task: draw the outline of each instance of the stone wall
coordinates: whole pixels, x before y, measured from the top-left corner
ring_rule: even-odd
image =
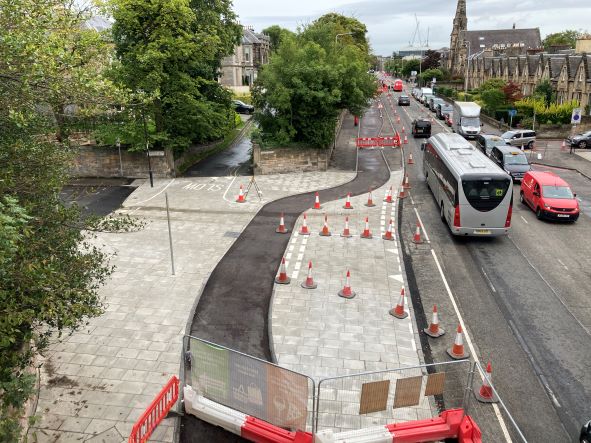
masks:
[[[121,158],[117,147],[103,147],[94,145],[76,146],[77,153],[70,170],[71,175],[75,177],[112,177],[145,178],[149,177],[148,170],[148,159],[145,152],[129,152],[125,149],[121,149]],[[172,153],[169,151],[151,151],[152,155],[150,158],[151,165],[154,177],[174,177],[174,171]],[[154,156],[155,153],[162,153],[162,156]]]
[[[326,171],[328,167],[330,150],[326,149],[300,148],[281,148],[265,150],[260,148],[259,144],[253,143],[253,153],[254,173],[257,175],[262,175],[282,173],[301,172]]]
[[[591,130],[591,117],[587,116],[583,116],[580,124],[573,130],[572,126],[568,124],[548,125],[546,124],[536,125],[536,132],[537,138],[556,139],[563,139],[568,137],[572,133],[577,134]]]

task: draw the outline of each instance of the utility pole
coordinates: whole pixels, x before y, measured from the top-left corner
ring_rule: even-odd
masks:
[[[465,78],[464,87],[464,93],[467,93],[468,87],[469,63],[470,65],[470,51],[471,53],[470,42],[467,40],[465,40],[464,43],[468,50],[466,62]]]
[[[142,108],[142,114],[144,133],[145,140],[146,146],[146,152],[148,160],[148,167],[150,183],[150,184],[153,189],[153,174],[151,166],[151,162],[148,136],[146,118],[145,120],[145,115],[143,107]]]

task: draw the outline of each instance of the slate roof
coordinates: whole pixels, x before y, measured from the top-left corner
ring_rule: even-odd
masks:
[[[524,29],[485,30],[462,31],[459,41],[466,40],[470,42],[470,52],[477,52],[486,48],[490,48],[496,50],[503,50],[508,45],[517,44],[524,51],[528,49],[537,49],[542,47],[542,42],[539,28],[528,28]]]
[[[567,58],[568,66],[568,76],[569,80],[574,80],[578,71],[580,65],[583,59],[584,58],[580,55],[576,55],[574,56],[570,56]]]
[[[565,62],[565,58],[563,57],[554,57],[550,58],[549,66],[550,70],[549,74],[551,79],[558,79],[559,76],[563,66]]]
[[[508,66],[508,74],[511,76],[513,76],[517,67],[517,57],[510,57],[507,62]]]
[[[528,55],[527,57],[527,61],[529,73],[530,77],[531,76],[535,75],[536,72],[540,63],[542,56],[537,54],[535,55]]]

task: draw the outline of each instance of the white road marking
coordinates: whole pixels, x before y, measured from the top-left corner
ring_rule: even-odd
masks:
[[[413,208],[415,212],[425,238],[426,242],[430,244],[430,240],[427,232],[417,209],[415,208]]]
[[[521,219],[527,224],[529,224],[529,223],[524,217],[520,215]]]
[[[139,202],[135,202],[134,205],[140,205],[149,201],[153,199],[164,192],[175,180],[175,178],[173,178],[164,188],[149,198],[145,200]],[[137,208],[136,211],[139,209],[141,208]]]
[[[481,270],[491,289],[494,293],[496,293],[496,289],[492,283],[492,282],[486,273],[484,269],[484,268],[481,267]]]
[[[475,361],[479,363],[480,362],[462,316],[461,315],[459,309],[440,264],[434,249],[431,249],[432,254],[448,295],[452,304],[457,317],[462,328],[467,345]],[[513,442],[510,436],[504,420],[496,403],[493,403],[492,405],[502,431],[507,442]],[[480,376],[484,381],[484,378],[480,372]]]
[[[410,197],[410,201],[413,206],[415,204],[413,199],[411,195]]]
[[[286,262],[290,260],[291,260],[292,254],[292,252],[288,252],[285,257],[286,261]]]
[[[557,260],[567,271],[568,269],[568,268],[561,260],[557,258]]]

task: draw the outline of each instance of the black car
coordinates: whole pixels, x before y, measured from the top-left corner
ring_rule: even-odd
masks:
[[[237,113],[246,114],[252,114],[254,111],[254,106],[245,103],[239,100],[233,100],[233,105],[234,103],[235,110]]]
[[[410,100],[409,96],[405,95],[400,95],[398,99],[398,105],[401,106],[410,106]]]
[[[591,147],[591,131],[587,131],[587,132],[570,137],[567,140],[567,142],[571,147],[584,149]]]
[[[414,138],[421,137],[427,137],[427,138],[431,136],[431,122],[427,119],[415,119],[412,123],[412,133]]]
[[[582,427],[580,435],[580,440],[579,438],[580,443],[591,443],[591,421],[589,421]]]
[[[499,136],[490,134],[481,134],[476,136],[476,145],[484,154],[489,155],[493,147],[498,146],[509,146],[504,139]]]

